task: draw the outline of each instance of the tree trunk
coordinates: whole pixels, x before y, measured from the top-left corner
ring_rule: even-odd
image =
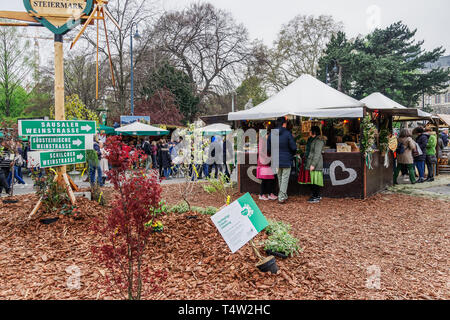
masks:
[[[338,82],[338,91],[342,92],[342,71],[343,67],[340,65],[338,65],[339,69]]]

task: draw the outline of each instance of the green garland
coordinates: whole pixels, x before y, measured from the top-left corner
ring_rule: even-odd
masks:
[[[369,169],[372,169],[372,154],[376,151],[372,148],[376,141],[376,137],[378,133],[378,130],[372,122],[370,117],[368,114],[363,120],[361,124],[362,129],[361,152],[365,155],[366,163]]]
[[[383,129],[380,131],[379,138],[379,144],[380,152],[383,154],[389,151],[389,137],[390,133],[388,129]]]

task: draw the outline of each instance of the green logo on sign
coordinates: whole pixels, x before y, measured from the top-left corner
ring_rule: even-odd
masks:
[[[243,210],[241,212],[242,215],[247,216],[250,218],[253,214],[254,212],[250,205],[246,204],[243,206]]]
[[[93,6],[93,0],[41,0],[37,1],[33,0],[24,0],[23,3],[28,13],[34,15],[34,18],[55,34],[64,34],[79,25],[81,21],[80,17],[84,15],[88,15],[91,13]]]

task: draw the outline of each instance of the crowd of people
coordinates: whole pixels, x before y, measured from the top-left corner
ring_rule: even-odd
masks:
[[[438,135],[431,127],[424,128],[420,126],[412,130],[406,128],[401,130],[398,139],[398,147],[396,153],[397,157],[396,166],[394,170],[394,184],[398,184],[398,177],[401,171],[402,175],[409,176],[410,184],[429,182],[433,182],[438,158],[442,157],[442,151],[448,144],[448,133],[445,131]],[[437,145],[441,154],[436,154]],[[427,172],[427,176],[425,178],[425,168]]]
[[[293,162],[297,154],[297,146],[292,134],[287,128],[287,120],[282,117],[276,120],[276,125],[267,125],[264,135],[259,138],[258,149],[257,176],[261,181],[259,200],[276,200],[283,205],[288,199],[288,186],[292,173]],[[429,127],[417,127],[413,130],[403,128],[398,137],[398,147],[395,153],[396,157],[394,163],[394,184],[398,184],[399,173],[409,177],[411,184],[434,181],[434,175],[438,159],[442,156],[436,152],[438,144],[440,152],[448,146],[449,140],[448,131],[444,130],[438,135]],[[123,147],[123,151],[128,154],[140,149],[147,157],[144,164],[135,164],[145,166],[146,170],[157,170],[160,177],[168,180],[178,177],[183,177],[186,173],[180,170],[181,161],[179,159],[180,149],[186,148],[181,137],[174,141],[163,139],[151,141],[149,137],[143,139],[131,138]],[[311,192],[310,203],[318,203],[321,199],[321,190],[324,185],[323,174],[323,154],[325,143],[319,127],[312,126],[306,148],[306,152],[300,160],[301,165],[298,171],[298,183],[310,186]],[[210,178],[214,170],[214,177],[218,177],[219,173],[224,173],[229,180],[230,172],[227,162],[229,158],[226,141],[220,137],[205,138],[210,141],[205,143],[198,161],[189,167],[189,177],[201,179]],[[26,165],[27,154],[30,150],[28,146],[18,142],[10,142],[2,141],[0,147],[0,192],[10,193],[11,188],[14,181],[19,185],[27,186],[23,178],[22,170]],[[86,154],[88,169],[88,177],[86,181],[103,187],[107,179],[107,171],[111,169],[107,159],[107,152],[104,147],[106,139],[104,135],[94,136],[93,150],[88,150]],[[272,129],[277,136],[278,144],[276,166],[272,162]],[[215,160],[215,154],[219,150],[223,155],[221,161]],[[277,182],[279,192],[276,196]]]
[[[24,180],[22,170],[22,168],[26,166],[27,148],[23,148],[22,144],[18,142],[10,141],[3,140],[0,145],[0,194],[4,191],[9,194],[14,182],[17,182],[18,185],[23,186],[27,186],[27,184]]]
[[[257,178],[261,180],[261,183],[259,199],[265,201],[273,200],[283,204],[288,200],[288,191],[289,181],[292,174],[293,163],[297,153],[297,146],[294,138],[292,134],[287,128],[287,121],[285,117],[281,117],[277,119],[275,127],[268,125],[265,136],[260,137],[258,145],[258,153]],[[324,150],[325,144],[319,127],[314,125],[311,129],[309,138],[307,142],[306,152],[301,160],[301,166],[299,170],[297,179],[298,183],[310,186],[311,196],[308,201],[310,203],[317,203],[321,201],[321,190],[324,185],[323,178],[323,158],[322,154]],[[274,148],[272,138],[272,130],[276,129],[273,134],[277,135],[278,145],[277,149]],[[275,195],[276,191],[278,181],[278,195]],[[272,154],[276,149],[279,154]],[[272,164],[274,157],[278,158]]]

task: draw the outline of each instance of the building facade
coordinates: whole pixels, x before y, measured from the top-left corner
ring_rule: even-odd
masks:
[[[440,94],[432,95],[424,95],[420,101],[418,106],[420,109],[427,108],[431,108],[433,111],[433,113],[440,114],[450,114],[450,81],[448,84],[447,90]],[[441,57],[436,63],[427,65],[426,69],[422,71],[426,72],[432,69],[439,68],[450,68],[450,56]]]

